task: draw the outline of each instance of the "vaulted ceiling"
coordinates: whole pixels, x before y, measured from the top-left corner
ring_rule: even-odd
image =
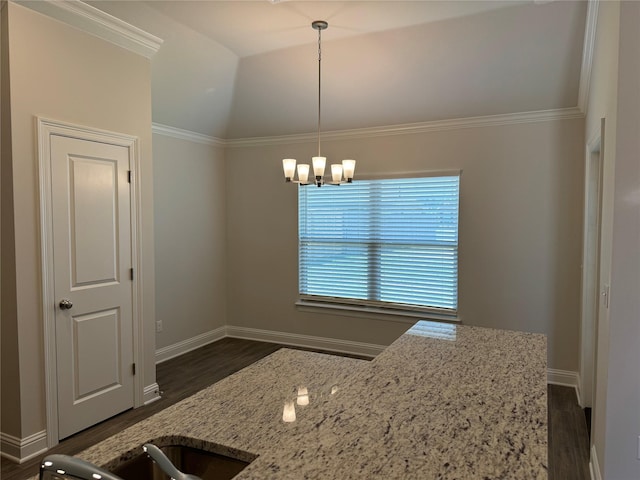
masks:
[[[151,61],[154,122],[224,139],[271,136],[314,132],[317,126],[317,32],[310,27],[311,21],[321,19],[330,22],[322,37],[322,131],[375,127],[439,120],[576,107],[578,99],[587,7],[586,1],[328,1],[128,1],[89,1],[91,5],[165,40]]]

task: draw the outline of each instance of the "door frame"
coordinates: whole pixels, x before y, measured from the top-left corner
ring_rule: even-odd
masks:
[[[580,369],[580,387],[579,403],[582,408],[592,408],[595,400],[596,369],[597,355],[597,330],[599,315],[600,291],[600,255],[602,219],[603,158],[604,150],[604,120],[599,131],[586,145],[586,154],[584,188],[582,273],[581,290]],[[590,225],[590,220],[595,214],[595,225]]]
[[[142,274],[140,233],[142,229],[141,222],[142,217],[139,173],[140,162],[139,137],[69,123],[36,116],[39,171],[41,263],[42,281],[42,316],[43,320],[47,447],[51,448],[59,443],[58,430],[57,371],[55,329],[55,316],[56,300],[54,294],[52,201],[51,153],[51,136],[61,136],[125,147],[128,151],[131,174],[130,201],[131,219],[131,242],[132,264],[135,272],[132,289],[133,359],[138,371],[134,377],[134,409],[144,404],[144,350],[142,316]]]

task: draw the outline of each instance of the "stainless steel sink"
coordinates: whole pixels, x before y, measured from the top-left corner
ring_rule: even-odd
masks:
[[[250,463],[223,455],[209,452],[195,448],[177,445],[159,447],[178,470],[199,477],[203,480],[225,480],[232,479]],[[114,474],[125,480],[167,480],[171,478],[161,470],[146,453],[142,453],[112,470]]]

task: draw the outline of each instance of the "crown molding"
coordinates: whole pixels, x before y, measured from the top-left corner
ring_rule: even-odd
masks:
[[[581,70],[579,84],[578,103],[578,107],[582,113],[586,114],[588,106],[588,98],[592,67],[596,33],[598,12],[599,4],[599,0],[589,0],[587,4],[587,13],[583,46],[583,50]]]
[[[568,108],[465,118],[377,127],[336,131],[322,132],[322,140],[335,140],[356,139],[411,134],[417,134],[441,131],[494,126],[519,124],[579,118],[584,118],[584,113],[577,107]],[[153,122],[152,127],[152,133],[208,145],[223,147],[237,148],[301,143],[307,143],[317,140],[317,133],[311,133],[275,136],[269,137],[258,137],[234,139],[223,139]]]
[[[154,122],[152,125],[152,133],[164,136],[185,140],[208,145],[223,147],[228,143],[225,140],[191,131]]]
[[[322,140],[333,140],[356,139],[411,134],[417,134],[441,131],[527,123],[580,118],[584,118],[583,112],[577,107],[568,108],[485,116],[406,124],[390,126],[323,132]],[[305,134],[288,135],[269,137],[262,137],[231,139],[224,141],[226,147],[248,147],[300,143],[304,143],[317,140],[317,133],[307,133]]]
[[[88,33],[150,59],[159,49],[162,44],[163,40],[92,6],[77,0],[42,0],[38,1],[10,0],[15,3],[31,9]]]

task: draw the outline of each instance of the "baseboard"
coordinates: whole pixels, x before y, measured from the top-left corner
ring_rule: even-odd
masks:
[[[18,438],[11,435],[0,432],[0,456],[12,461],[20,464],[40,455],[48,450],[47,441],[47,432],[44,430],[23,438]]]
[[[275,331],[235,326],[227,326],[218,328],[197,336],[157,350],[155,355],[157,364],[227,337],[236,338],[310,348],[369,357],[373,358],[383,352],[386,346],[345,340]],[[578,372],[554,369],[547,369],[547,383],[571,387],[575,389],[579,405],[580,403],[579,376]],[[152,394],[153,386],[147,386],[145,390],[145,401],[147,397],[147,388]]]
[[[548,368],[547,373],[548,371],[547,381],[549,384],[553,384],[572,387],[577,388],[578,384],[579,376],[577,372],[571,371],[561,370]]]
[[[223,326],[177,343],[156,350],[155,355],[156,364],[161,363],[168,360],[221,339],[225,337],[226,327]]]
[[[143,405],[147,405],[161,399],[159,386],[157,383],[153,383],[144,387],[143,394]]]
[[[351,354],[370,357],[374,357],[381,353],[387,346],[382,345],[372,344],[329,338],[266,330],[243,327],[231,326],[226,327],[228,337],[269,342],[301,347],[312,348],[335,352]]]
[[[591,445],[591,453],[590,457],[589,466],[590,476],[591,480],[602,480],[602,477],[600,473],[599,463],[598,463],[596,450],[595,445]]]
[[[582,400],[582,379],[580,375],[580,372],[575,372],[576,376],[576,383],[575,387],[576,395],[578,403],[579,406],[584,409],[585,407]]]
[[[578,372],[562,370],[552,369],[547,369],[547,383],[552,384],[564,386],[573,387],[575,391],[577,400],[579,405],[581,405],[580,401],[579,380],[579,376]]]

